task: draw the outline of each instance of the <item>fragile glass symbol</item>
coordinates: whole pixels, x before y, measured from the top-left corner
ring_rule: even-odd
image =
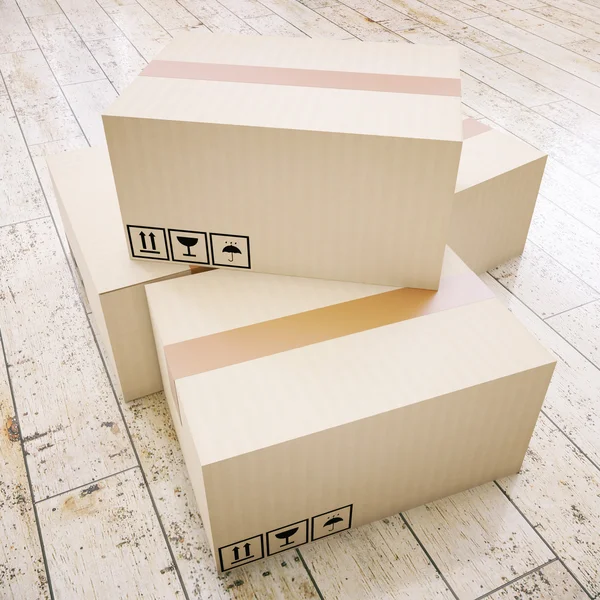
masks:
[[[290,538],[297,532],[299,528],[295,527],[288,530],[283,531],[275,534],[275,537],[281,540],[286,540],[286,542],[280,547],[284,547],[293,543],[294,542],[289,539]]]
[[[323,527],[328,527],[328,526],[332,527],[328,531],[333,531],[337,523],[343,522],[344,519],[340,518],[339,515],[334,515],[334,516],[328,519],[323,525]]]
[[[190,252],[191,247],[195,246],[198,242],[198,238],[187,237],[183,236],[177,236],[177,240],[183,245],[187,247],[187,252],[183,253],[183,256],[195,257],[196,255]]]

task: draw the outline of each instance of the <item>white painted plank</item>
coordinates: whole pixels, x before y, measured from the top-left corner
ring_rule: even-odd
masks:
[[[578,54],[567,49],[559,46],[494,17],[485,17],[469,20],[469,24],[491,35],[497,36],[519,49],[529,53],[534,56],[580,77],[585,80],[598,85],[600,84],[600,65],[594,61],[584,58]]]
[[[28,22],[35,37],[60,85],[96,80],[105,77],[87,48],[69,22],[63,14],[28,18]]]
[[[246,18],[246,22],[255,30],[262,35],[280,36],[287,37],[307,37],[304,33],[295,27],[278,15],[274,14],[270,14],[266,16],[250,18]]]
[[[542,416],[539,420],[528,452],[520,474],[503,479],[499,483],[508,495],[547,541],[560,558],[592,595],[600,593],[600,533],[600,472],[565,437],[548,419]]]
[[[345,0],[343,4],[352,8],[361,14],[375,21],[383,24],[392,31],[397,32],[420,25],[415,20],[382,3],[380,0]],[[337,4],[328,3],[327,5],[337,6]],[[316,5],[315,10],[321,8]]]
[[[0,229],[0,261],[2,272],[0,300],[0,322],[19,415],[22,436],[28,455],[28,462],[35,498],[40,500],[135,465],[135,458],[95,344],[57,236],[49,219],[39,219]]]
[[[168,32],[174,37],[180,33],[189,31],[193,30],[196,31],[200,30],[208,34],[212,33],[210,29],[206,25],[202,24],[201,25],[191,26],[185,26],[173,29],[169,29]]]
[[[557,364],[543,408],[544,413],[566,433],[569,437],[600,468],[600,408],[596,399],[600,396],[600,371],[562,337],[497,282],[489,275],[485,274],[480,277],[493,290],[496,295],[536,338],[557,357]]]
[[[493,482],[409,511],[405,516],[415,533],[453,589],[461,600],[473,600],[509,581],[551,560],[554,556],[534,531],[514,508]]]
[[[195,502],[192,489],[164,396],[161,392],[125,405],[123,409],[160,515],[190,598],[199,600],[204,598],[247,600],[258,598],[262,600],[301,600],[316,599],[317,595],[305,570],[293,550],[233,571],[221,578],[217,577],[205,532]]]
[[[578,16],[554,6],[543,4],[536,8],[529,9],[528,12],[532,13],[553,23],[592,39],[600,40],[600,24],[592,22],[585,18]]]
[[[261,0],[264,5],[290,23],[299,29],[308,36],[318,38],[347,39],[353,38],[351,34],[305,6],[293,0]]]
[[[600,297],[600,293],[588,286],[559,263],[548,255],[529,240],[522,255],[498,267],[489,273],[543,319],[589,302]]]
[[[262,17],[272,15],[272,11],[258,0],[220,0],[220,2],[234,14],[244,20],[251,18]]]
[[[425,4],[438,10],[459,20],[464,21],[471,18],[485,16],[485,13],[464,2],[460,1],[448,2],[445,0],[426,0]]]
[[[119,29],[107,14],[98,4],[95,0],[58,0],[61,8],[81,38],[86,41],[102,39],[122,35]]]
[[[588,179],[597,186],[600,187],[600,173],[596,173],[588,176]]]
[[[301,552],[324,598],[344,600],[379,600],[383,599],[404,600],[447,600],[454,598],[400,517],[397,515],[357,529],[347,531],[301,548]]]
[[[576,172],[583,175],[594,173],[598,170],[598,157],[599,147],[585,141],[528,108],[524,107],[507,96],[464,73],[462,78],[463,100],[470,106],[513,134],[550,155]]]
[[[40,217],[48,214],[41,189],[37,181],[32,163],[16,117],[7,95],[1,95],[0,100],[0,226]]]
[[[335,6],[316,9],[317,12],[350,33],[357,38],[364,41],[383,42],[397,42],[406,43],[406,41],[382,25],[346,6],[340,4]]]
[[[21,450],[18,420],[15,415],[5,364],[2,355],[0,342],[0,471],[0,515],[0,597],[8,599],[46,600],[50,598],[48,585],[26,472],[23,454]]]
[[[135,468],[87,486],[66,493],[38,504],[38,510],[53,587],[57,598],[184,598],[183,592],[139,469]]]
[[[480,119],[484,116],[470,107],[463,103],[461,106],[463,116],[476,119]]]
[[[600,292],[600,235],[568,214],[555,204],[540,197],[537,204],[529,234],[530,239],[556,260],[562,264],[595,290]]]
[[[21,11],[23,16],[27,18],[30,17],[40,16],[52,14],[59,14],[62,10],[55,0],[17,0],[17,3]]]
[[[516,8],[525,9],[523,10],[541,6],[544,3],[539,0],[502,0],[507,4]]]
[[[574,42],[569,44],[565,44],[565,47],[581,55],[591,59],[597,62],[600,62],[600,40],[584,39],[583,40]]]
[[[122,92],[144,67],[147,62],[129,40],[124,36],[91,41],[87,44],[92,54],[108,78],[115,87],[118,92]]]
[[[600,302],[595,301],[555,316],[548,319],[547,322],[560,334],[600,369]]]
[[[402,37],[414,43],[429,44],[455,44],[461,51],[461,69],[466,73],[499,91],[525,106],[532,106],[560,100],[561,96],[517,73],[499,64],[493,60],[461,44],[457,44],[444,35],[429,28],[422,27],[401,32]]]
[[[600,114],[591,111],[569,100],[561,101],[539,106],[534,108],[535,111],[543,115],[568,130],[593,143],[600,144]],[[598,166],[600,171],[600,159],[599,157]]]
[[[63,86],[63,91],[91,146],[106,145],[101,113],[118,97],[115,89],[107,79],[96,81]]]
[[[600,8],[593,6],[589,3],[582,2],[578,0],[545,0],[545,3],[568,12],[577,16],[582,17],[591,22],[600,23]]]
[[[556,44],[562,45],[585,40],[583,36],[579,34],[552,23],[534,14],[529,13],[519,9],[511,8],[501,2],[490,3],[489,0],[484,4],[486,5],[485,12],[496,17],[502,21]]]
[[[116,24],[130,41],[147,61],[151,60],[172,39],[169,33],[162,27],[138,4],[125,4],[127,5],[107,6],[105,9]]]
[[[495,60],[530,79],[550,89],[564,97],[568,98],[593,111],[600,112],[600,90],[597,86],[533,56],[524,52],[520,52],[515,54],[499,57]]]
[[[217,33],[228,33],[250,35],[257,34],[249,25],[216,0],[180,0],[180,3],[191,13],[200,19],[203,24],[207,26],[210,31]]]
[[[520,599],[537,600],[590,600],[587,595],[558,560],[551,564],[489,596],[487,600],[516,600]]]
[[[37,44],[15,0],[0,0],[0,54],[5,53],[9,53],[38,48]]]
[[[138,0],[139,4],[166,30],[189,26],[192,27],[200,24],[197,18],[188,11],[180,4],[175,0]]]
[[[516,48],[503,41],[477,29],[436,9],[432,8],[426,4],[417,0],[383,0],[383,3],[405,14],[418,22],[444,34],[450,38],[487,56],[498,56],[509,53],[516,52]]]
[[[17,53],[0,55],[0,69],[5,80],[20,124],[26,140],[29,145],[76,137],[81,131],[55,79],[39,49]]]

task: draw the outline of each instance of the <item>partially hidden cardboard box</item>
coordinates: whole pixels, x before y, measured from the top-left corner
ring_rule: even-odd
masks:
[[[387,285],[437,289],[448,229],[462,141],[458,50],[452,48],[326,40],[210,35],[192,31],[175,38],[102,115],[122,214],[133,258],[211,265],[223,268]]]
[[[97,148],[88,148],[48,157],[48,163],[69,244],[80,272],[101,340],[119,380],[124,400],[131,400],[161,390],[162,384],[143,284],[190,273],[190,266],[181,264],[166,264],[135,261],[130,260],[120,218],[117,199],[107,150]]]
[[[485,124],[473,119],[467,119],[464,123],[464,139],[458,175],[448,243],[469,267],[477,273],[485,272],[522,253],[526,241],[545,166],[547,155],[511,135],[491,128]]]
[[[462,262],[448,250],[438,292],[219,270],[146,286],[165,389],[199,507],[220,572],[310,542],[519,471],[556,362]]]

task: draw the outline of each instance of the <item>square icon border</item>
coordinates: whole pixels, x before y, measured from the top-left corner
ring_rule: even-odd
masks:
[[[353,504],[349,504],[332,510],[326,511],[315,516],[311,517],[311,541],[317,541],[326,537],[337,534],[350,529],[352,525],[353,509]],[[337,531],[333,531],[329,533],[318,538],[314,538],[314,520],[322,516],[342,510],[348,508],[350,509],[349,514],[349,522],[347,527],[343,529]]]
[[[245,269],[251,269],[250,241],[249,236],[243,235],[229,234],[212,232],[208,235],[210,235],[210,247],[211,251],[212,265],[218,267],[236,268]],[[217,263],[215,260],[215,254],[213,244],[213,236],[217,236],[235,238],[240,238],[245,239],[247,243],[248,259],[248,266],[244,266],[238,265]]]
[[[218,548],[219,560],[220,568],[223,573],[265,558],[264,545],[264,535],[261,533],[242,540],[231,543]],[[238,565],[232,566],[227,569],[224,568],[224,566],[222,550],[231,546],[242,544],[258,537],[260,537],[261,545],[261,555],[248,561],[238,561],[241,563]]]
[[[168,228],[167,231],[167,235],[171,256],[171,260],[175,262],[187,264],[191,264],[210,265],[211,256],[209,251],[208,236],[208,232]],[[195,261],[197,262],[185,261],[180,259],[176,259],[172,244],[171,232],[177,232],[190,233],[204,236],[205,245],[207,258],[206,262]]]
[[[132,257],[149,260],[155,260],[170,261],[169,248],[166,231],[165,228],[159,227],[143,226],[126,224],[128,239]],[[147,256],[143,255],[141,256],[135,253],[132,240],[131,232],[131,228],[154,230],[158,230],[162,231],[165,245],[166,257],[154,256]]]
[[[279,527],[268,531],[265,535],[266,538],[267,554],[266,556],[273,556],[284,551],[301,546],[309,542],[309,519],[308,518],[295,522],[294,522],[286,526]],[[281,548],[276,551],[272,553],[270,552],[269,541],[269,535],[274,532],[278,531],[287,527],[291,527],[297,524],[302,524],[300,523],[304,523],[306,528],[306,532],[305,541],[299,544],[295,545],[291,545],[285,548]]]

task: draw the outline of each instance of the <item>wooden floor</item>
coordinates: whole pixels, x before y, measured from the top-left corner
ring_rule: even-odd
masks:
[[[30,0],[0,0],[0,328],[2,347],[0,379],[0,599],[153,599],[157,598],[474,600],[478,598],[572,600],[600,597],[600,0],[343,0]],[[482,277],[523,323],[558,356],[559,364],[521,474],[302,548],[217,578],[173,429],[161,394],[125,406],[114,394],[66,244],[43,156],[103,141],[99,113],[178,31],[191,28],[252,35],[271,34],[408,43],[454,43],[463,51],[464,114],[483,119],[547,152],[550,156],[525,255]]]

